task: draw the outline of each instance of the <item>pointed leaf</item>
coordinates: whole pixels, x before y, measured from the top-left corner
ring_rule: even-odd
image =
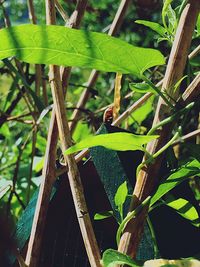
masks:
[[[154,31],[156,32],[163,37],[166,37],[166,29],[164,27],[157,23],[149,21],[143,20],[136,20],[135,23],[143,25],[148,27]]]
[[[200,35],[200,15],[199,13],[196,25],[197,27],[197,34]]]
[[[152,140],[158,138],[158,136],[152,136],[136,135],[129,133],[112,133],[110,134],[103,134],[89,137],[85,139],[73,146],[66,150],[65,154],[71,154],[75,152],[79,151],[85,148],[89,148],[97,146],[102,146],[106,148],[114,150],[123,151],[132,150],[132,151],[136,150],[140,150],[144,151],[142,145],[146,144]]]
[[[149,92],[156,93],[154,89],[148,84],[144,82],[142,83],[130,83],[129,85],[131,89],[132,90],[140,93],[144,93]]]
[[[69,66],[74,66],[92,68],[103,71],[110,72],[131,73],[139,76],[147,69],[156,65],[160,65],[165,63],[164,57],[159,51],[152,49],[141,48],[133,46],[119,39],[101,33],[89,32],[68,28],[61,26],[52,26],[25,25],[21,25],[0,30],[0,59],[14,56],[23,61],[36,64],[51,64]]]
[[[200,163],[199,161],[195,159],[186,164],[182,166],[176,171],[171,174],[165,181],[160,184],[157,190],[151,199],[151,206],[163,196],[177,185],[179,184],[186,179],[190,177],[195,175],[199,175],[200,177]]]
[[[102,220],[113,216],[113,211],[104,211],[106,212],[96,213],[94,216],[94,220]]]
[[[175,200],[165,202],[167,203],[166,204],[166,205],[174,209],[179,214],[184,218],[190,221],[194,226],[199,227],[200,225],[198,213],[196,209],[190,202],[185,199],[180,198]]]
[[[132,259],[128,256],[117,251],[112,249],[107,249],[103,254],[102,262],[104,267],[114,267],[118,264],[125,264],[129,266],[136,267],[140,267],[144,265],[142,263],[142,265],[138,263]]]
[[[114,198],[115,204],[115,205],[119,207],[119,206],[123,205],[126,199],[128,192],[127,183],[126,181],[120,185],[116,193]]]

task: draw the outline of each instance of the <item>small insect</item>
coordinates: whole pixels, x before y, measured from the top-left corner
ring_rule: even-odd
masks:
[[[103,118],[103,122],[106,123],[111,124],[113,121],[113,106],[111,106],[107,108],[104,113]]]

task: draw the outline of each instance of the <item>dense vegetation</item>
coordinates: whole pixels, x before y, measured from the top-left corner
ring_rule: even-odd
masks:
[[[63,17],[68,20],[68,26],[78,28],[70,17],[77,3],[77,11],[82,1],[56,1],[56,17],[58,26],[46,25],[45,12],[45,1],[34,1],[34,7],[32,1],[20,1],[2,1],[0,5],[1,18],[0,45],[0,95],[1,99],[0,108],[0,206],[2,217],[11,224],[10,235],[37,188],[43,182],[48,159],[48,146],[53,159],[51,165],[54,176],[57,163],[57,172],[63,173],[60,166],[69,165],[68,175],[72,178],[71,190],[76,192],[77,167],[72,154],[87,148],[102,146],[108,149],[119,151],[142,151],[145,160],[135,167],[137,180],[134,195],[137,196],[130,213],[124,215],[124,203],[132,194],[126,180],[119,186],[111,202],[116,207],[116,211],[108,211],[96,214],[94,219],[99,220],[114,216],[119,225],[116,235],[116,242],[120,248],[126,227],[134,221],[141,220],[141,228],[146,216],[141,211],[148,210],[151,215],[161,205],[171,208],[194,227],[199,230],[200,181],[199,130],[199,109],[198,105],[199,95],[199,49],[200,25],[199,4],[194,1],[135,1],[129,4],[126,14],[121,14],[122,25],[113,38],[104,34],[113,29],[111,25],[118,8],[119,3],[115,1],[90,1],[87,6],[81,24],[81,31],[64,27]],[[143,266],[143,263],[134,262],[131,258],[110,249],[103,254],[103,264],[108,267],[125,263],[131,266]],[[112,123],[129,132],[111,133],[93,136],[104,121],[107,126]],[[184,183],[192,198],[184,197],[185,191],[179,197],[170,190]],[[147,218],[154,243],[154,257],[162,256],[158,250],[152,224]],[[77,201],[77,214],[79,214],[79,203],[83,198],[81,190],[73,194],[75,206]],[[99,71],[99,78],[91,83],[88,78],[92,69]],[[51,135],[52,117],[55,110],[58,127]],[[80,97],[87,90],[87,101],[79,107]],[[144,189],[139,181],[143,179],[146,174],[151,182],[146,182]],[[48,24],[53,24],[54,17],[47,10]],[[105,110],[111,107],[110,120],[105,119]],[[51,139],[47,140],[48,135],[55,140],[54,149],[50,146]],[[190,22],[188,28],[184,27],[184,19],[180,20],[181,16]],[[64,102],[61,94],[62,90],[67,91],[66,101]],[[187,34],[176,35],[177,27]],[[192,255],[182,254],[188,257],[200,253],[197,247]],[[172,47],[176,50],[177,56],[170,52]],[[139,244],[141,236],[136,234],[136,239]],[[192,11],[185,14],[189,4]],[[59,70],[51,64],[62,66]],[[127,254],[135,258],[135,252]],[[126,111],[135,106],[127,115]],[[7,247],[1,239],[2,247]],[[182,41],[182,45],[177,45],[178,41]],[[58,148],[56,143],[58,136],[59,131]],[[73,67],[71,73],[68,67]],[[120,114],[126,115],[121,119]],[[88,236],[82,237],[91,240]],[[116,122],[120,117],[120,123]],[[69,128],[65,125],[69,122]],[[193,9],[194,4],[196,13]]]

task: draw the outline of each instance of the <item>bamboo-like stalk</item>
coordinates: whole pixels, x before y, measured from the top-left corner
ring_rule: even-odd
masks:
[[[185,104],[189,104],[187,103],[194,101],[195,98],[199,97],[200,93],[200,72],[194,79],[191,83],[187,88],[182,96],[182,99]]]
[[[162,88],[166,90],[175,100],[179,94],[172,91],[173,87],[182,76],[187,58],[189,49],[199,10],[200,1],[190,0],[186,6],[181,16],[175,38],[172,48],[164,79],[163,86]],[[157,182],[159,169],[161,164],[162,156],[157,158],[154,164],[147,166],[140,171],[138,176],[133,194],[133,200],[129,209],[132,210],[144,200],[147,196],[151,194]],[[136,255],[138,245],[140,241],[147,212],[147,208],[137,217],[128,223],[122,236],[118,247],[119,251],[127,254],[134,258]],[[147,147],[148,152],[152,154],[159,150],[166,142],[170,136],[171,128],[168,124],[167,127],[163,127],[160,133],[160,138],[156,141],[150,143]],[[170,114],[169,107],[166,106],[162,99],[159,99],[153,125],[154,125]]]
[[[69,124],[71,133],[75,130],[76,125],[80,116],[80,109],[85,107],[86,104],[91,95],[90,92],[89,88],[93,87],[97,80],[99,73],[98,71],[94,70],[93,69],[88,80],[87,84],[88,88],[85,89],[81,95],[79,100],[77,104],[77,108],[73,113],[71,119],[72,122]],[[115,35],[118,30],[120,27],[123,21],[123,19],[125,15],[129,5],[131,1],[129,0],[122,0],[120,4],[114,19],[109,30],[108,35]]]
[[[44,227],[44,223],[46,219],[47,211],[51,192],[53,184],[56,178],[55,169],[56,160],[56,156],[58,137],[58,130],[56,118],[55,113],[55,109],[53,109],[49,127],[47,144],[46,149],[45,156],[45,160],[43,170],[43,179],[41,183],[37,201],[36,208],[34,216],[28,248],[26,258],[26,262],[29,267],[37,267],[38,261],[39,260],[40,250],[43,233]],[[73,28],[73,26],[79,27],[84,14],[85,9],[87,4],[87,0],[78,1],[76,8],[77,12],[76,21],[73,17],[74,24],[75,25],[71,24]],[[62,84],[63,88],[67,86],[68,82],[70,76],[71,68],[66,68],[61,70]],[[67,92],[64,90],[64,94]]]
[[[55,6],[57,10],[65,22],[67,22],[69,19],[69,17],[65,11],[62,6],[59,2],[58,0],[55,0]]]
[[[66,149],[70,147],[72,143],[67,119],[66,114],[64,101],[64,97],[62,89],[62,84],[60,78],[60,71],[59,67],[54,65],[50,65],[50,75],[49,73],[50,82],[55,108],[57,124],[58,124],[59,137],[61,142],[61,146],[65,162],[68,166],[68,177],[74,203],[83,239],[88,256],[91,266],[97,267],[101,267],[100,260],[100,254],[89,215],[84,195],[84,191],[82,185],[78,169],[74,157],[71,155],[68,156],[64,153]],[[46,6],[47,24],[55,24],[55,5],[54,1],[46,0]]]

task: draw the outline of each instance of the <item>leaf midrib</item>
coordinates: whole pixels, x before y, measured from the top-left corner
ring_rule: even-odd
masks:
[[[31,50],[29,49],[36,50],[45,50],[53,52],[62,53],[67,55],[68,54],[74,55],[78,55],[85,58],[92,60],[94,60],[94,58],[92,57],[90,57],[80,53],[73,53],[67,52],[63,50],[51,49],[44,47],[31,47],[32,46],[28,47],[13,48],[9,49],[1,49],[0,53],[12,51],[25,50]],[[131,70],[120,66],[121,65],[111,63],[110,61],[106,59],[107,60],[103,60],[101,59],[95,58],[95,60],[100,62],[102,63],[106,63],[107,65],[107,61],[111,66],[116,67],[116,66],[128,72],[129,74]],[[17,56],[16,54],[15,56]]]

